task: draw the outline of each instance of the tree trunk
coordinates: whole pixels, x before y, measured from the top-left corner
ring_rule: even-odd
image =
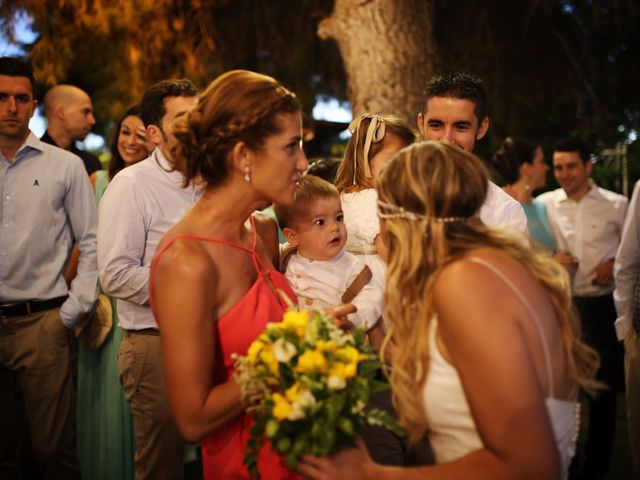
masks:
[[[432,13],[430,0],[335,0],[334,9],[331,16],[321,21],[318,28],[318,36],[323,39],[333,39],[337,42],[343,61],[347,79],[347,95],[351,102],[354,117],[366,112],[395,114],[414,127],[417,112],[421,109],[423,84],[431,76],[436,59],[436,50],[432,30]]]

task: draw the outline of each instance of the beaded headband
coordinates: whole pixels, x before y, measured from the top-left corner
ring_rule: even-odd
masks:
[[[466,222],[476,217],[430,217],[410,211],[406,210],[402,207],[378,200],[377,202],[378,210],[378,217],[380,218],[387,219],[400,218],[413,221],[425,221],[432,220],[438,223],[443,223]],[[385,213],[380,209],[390,210],[390,213]]]
[[[355,131],[356,137],[356,147],[354,153],[354,166],[353,185],[356,185],[357,159],[357,149],[359,142],[360,125],[363,120],[368,119],[372,119],[367,129],[364,146],[364,172],[366,178],[372,178],[373,176],[370,169],[368,155],[372,143],[377,143],[383,140],[386,128],[384,120],[380,115],[374,114],[362,114],[359,118],[352,121],[348,128],[352,135]]]

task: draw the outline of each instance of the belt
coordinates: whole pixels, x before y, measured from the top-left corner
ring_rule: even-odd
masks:
[[[147,335],[158,336],[159,334],[159,330],[155,328],[143,328],[145,329],[133,330],[125,330],[125,334],[128,335],[138,334],[139,335]]]
[[[66,300],[68,296],[62,296],[47,300],[35,300],[9,304],[4,304],[0,305],[0,317],[19,317],[42,311],[49,310],[60,307]]]

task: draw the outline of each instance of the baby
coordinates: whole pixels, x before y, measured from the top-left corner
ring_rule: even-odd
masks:
[[[371,281],[371,272],[360,258],[343,250],[347,236],[339,193],[331,183],[311,175],[301,177],[294,202],[289,206],[275,205],[276,216],[287,242],[281,252],[280,269],[284,274],[298,298],[299,308],[311,310],[317,307],[332,309],[351,302],[356,308],[356,312],[346,317],[354,326],[369,330],[375,326],[382,312],[383,304],[383,291],[377,283]]]

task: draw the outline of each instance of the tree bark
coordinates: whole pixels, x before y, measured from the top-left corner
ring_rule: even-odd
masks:
[[[423,84],[431,76],[436,60],[436,51],[432,27],[431,0],[335,0],[334,9],[331,16],[321,21],[318,28],[318,36],[323,39],[332,39],[337,42],[343,61],[347,79],[347,95],[350,100],[354,118],[364,112],[395,114],[414,127],[417,113],[421,110]]]

